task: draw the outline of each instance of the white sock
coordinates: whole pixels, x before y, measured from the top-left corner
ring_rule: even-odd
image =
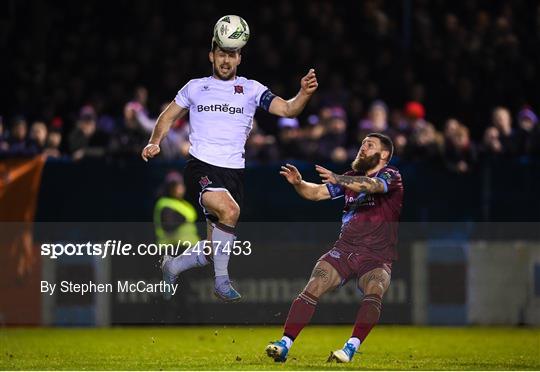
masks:
[[[232,227],[220,224],[215,224],[212,233],[212,237],[214,252],[214,264],[215,276],[228,276],[228,264],[231,253],[233,249],[234,242],[236,238],[232,232]],[[224,248],[226,252],[223,252]]]
[[[204,247],[204,240],[198,242],[193,246],[187,249],[180,255],[171,259],[168,269],[172,274],[177,275],[185,271],[194,267],[201,267],[207,265],[208,261],[203,253]]]
[[[358,349],[360,345],[360,340],[356,337],[352,337],[347,341],[347,343],[353,344],[356,350],[357,349]]]
[[[287,348],[290,349],[293,343],[293,339],[292,341],[289,337],[285,336],[283,336],[281,340],[285,342]]]

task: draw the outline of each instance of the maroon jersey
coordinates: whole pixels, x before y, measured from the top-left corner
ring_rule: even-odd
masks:
[[[373,174],[369,174],[368,177],[376,177],[383,181],[385,188],[384,193],[369,194],[355,192],[339,185],[327,185],[330,195],[334,199],[345,196],[345,206],[343,212],[341,233],[339,239],[335,242],[335,247],[344,252],[357,253],[385,260],[396,260],[398,255],[396,250],[398,227],[398,223],[402,206],[403,194],[402,178],[397,168],[387,166]],[[344,175],[355,176],[362,176],[359,172],[349,171]]]

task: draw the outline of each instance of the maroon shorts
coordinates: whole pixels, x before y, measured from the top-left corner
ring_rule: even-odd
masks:
[[[344,252],[334,247],[333,249],[321,256],[318,261],[324,260],[334,267],[341,277],[342,281],[341,285],[354,278],[360,278],[366,273],[377,268],[382,268],[391,275],[392,262],[361,254]]]

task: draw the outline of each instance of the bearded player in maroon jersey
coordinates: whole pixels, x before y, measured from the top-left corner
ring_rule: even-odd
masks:
[[[383,296],[390,284],[392,262],[398,258],[396,248],[398,223],[402,206],[403,190],[401,175],[397,169],[388,165],[393,153],[393,145],[390,138],[380,133],[373,133],[366,136],[356,157],[352,164],[352,170],[342,175],[337,175],[329,170],[317,165],[316,169],[321,177],[324,184],[316,184],[303,181],[300,173],[293,165],[287,164],[280,172],[302,197],[316,201],[345,197],[345,206],[343,212],[341,233],[333,248],[317,261],[309,281],[304,289],[292,303],[285,325],[282,339],[269,344],[266,348],[267,355],[277,362],[285,362],[289,351],[296,337],[309,322],[322,295],[341,286],[351,279],[357,280],[358,287],[364,294],[356,319],[352,334],[342,349],[332,352],[327,361],[350,362],[361,344],[378,321],[380,317]]]

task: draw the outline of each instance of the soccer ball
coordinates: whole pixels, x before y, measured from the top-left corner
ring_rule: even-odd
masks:
[[[217,44],[219,48],[226,50],[234,50],[242,48],[248,41],[250,34],[249,26],[243,18],[235,15],[226,15],[218,20],[214,27],[213,37],[213,41]]]

